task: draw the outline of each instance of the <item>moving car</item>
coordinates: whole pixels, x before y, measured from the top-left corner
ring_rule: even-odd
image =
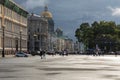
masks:
[[[17,57],[27,57],[29,56],[25,53],[23,52],[19,52],[14,55]]]

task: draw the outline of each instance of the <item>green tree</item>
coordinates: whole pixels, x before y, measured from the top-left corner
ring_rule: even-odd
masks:
[[[83,42],[85,44],[86,48],[90,47],[90,42],[92,37],[93,39],[93,31],[89,24],[90,23],[83,23],[79,26],[81,27],[77,29],[75,33],[75,35],[79,42]]]
[[[120,49],[120,46],[117,44],[120,44],[120,25],[116,25],[116,23],[112,21],[102,21],[98,22],[96,21],[92,23],[90,27],[89,23],[82,23],[78,29],[76,30],[75,35],[75,36],[78,40],[80,42],[84,43],[84,45],[85,45],[89,48],[95,48],[95,45],[98,44],[100,48],[104,49],[105,45],[108,51],[112,49],[113,50]]]

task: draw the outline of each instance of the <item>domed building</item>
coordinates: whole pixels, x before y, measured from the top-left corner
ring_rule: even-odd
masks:
[[[46,6],[45,6],[44,11],[40,14],[41,16],[42,17],[47,19],[48,21],[48,32],[51,34],[55,33],[54,32],[54,22],[52,18],[53,17],[51,12],[48,11],[48,7]]]
[[[52,18],[52,16],[51,12],[48,11],[48,7],[46,6],[45,5],[45,9],[41,14],[41,16],[47,18]]]

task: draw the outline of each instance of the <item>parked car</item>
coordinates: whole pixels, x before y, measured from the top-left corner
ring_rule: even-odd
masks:
[[[53,51],[47,51],[46,54],[50,55],[54,55],[57,54]]]
[[[108,54],[113,55],[116,53],[112,51],[111,51],[109,52],[108,53]]]
[[[116,51],[117,54],[120,55],[120,51]]]
[[[38,55],[40,55],[40,51],[32,51],[30,54],[33,56]]]
[[[14,55],[17,57],[27,57],[29,56],[25,53],[23,52],[19,52]]]

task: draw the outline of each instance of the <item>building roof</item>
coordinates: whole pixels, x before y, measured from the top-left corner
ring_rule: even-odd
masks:
[[[44,10],[41,14],[42,17],[48,18],[52,18],[52,13],[48,11],[48,7],[46,5],[44,9]]]
[[[46,21],[47,23],[47,19],[44,18],[36,14],[32,14],[34,13],[30,14],[29,15],[28,20],[37,20]]]
[[[25,17],[27,17],[28,13],[28,12],[16,3],[12,0],[0,0],[0,4],[1,4],[10,9],[21,15]]]

